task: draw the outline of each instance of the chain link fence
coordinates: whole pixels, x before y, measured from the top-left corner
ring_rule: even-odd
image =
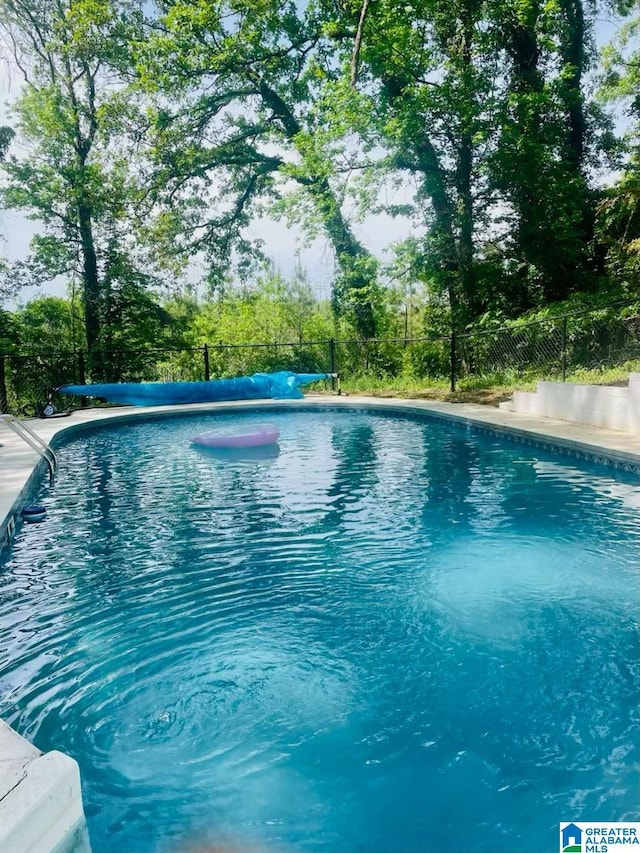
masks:
[[[517,385],[517,378],[566,380],[579,370],[598,370],[640,362],[640,309],[627,303],[525,323],[514,323],[497,329],[468,331],[462,334],[430,337],[233,344],[218,343],[196,348],[104,351],[90,356],[82,352],[6,353],[0,356],[0,412],[34,416],[51,399],[58,410],[87,403],[80,398],[62,398],[54,392],[61,385],[100,381],[156,382],[205,380],[280,370],[317,373],[338,373],[347,390],[351,381],[369,377],[379,380],[407,377],[425,384],[448,381],[453,391],[458,383],[470,379],[503,380],[506,373]]]
[[[625,313],[608,308],[589,312],[581,312],[529,323],[516,324],[493,331],[470,333],[457,336],[457,376],[461,378],[469,376],[488,376],[509,371],[518,374],[538,374],[538,378],[566,380],[567,376],[582,370],[599,370],[620,366],[640,359],[640,314],[636,311]]]

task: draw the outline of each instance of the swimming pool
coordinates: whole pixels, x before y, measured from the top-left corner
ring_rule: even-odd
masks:
[[[353,412],[263,412],[252,414],[175,418],[106,427],[74,437],[59,449],[62,474],[47,501],[48,522],[22,528],[0,572],[0,715],[41,748],[64,750],[80,761],[88,823],[96,852],[182,850],[184,839],[265,846],[268,850],[421,853],[555,850],[560,820],[638,820],[638,564],[640,491],[637,478],[443,422]],[[192,448],[187,439],[217,423],[238,427],[269,420],[280,428],[280,449],[252,459],[220,459]]]

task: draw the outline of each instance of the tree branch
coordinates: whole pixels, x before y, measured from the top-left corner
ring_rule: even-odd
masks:
[[[350,80],[352,88],[356,86],[358,73],[359,59],[363,36],[364,27],[370,3],[370,0],[363,0],[358,26],[355,39],[351,65],[351,76]]]

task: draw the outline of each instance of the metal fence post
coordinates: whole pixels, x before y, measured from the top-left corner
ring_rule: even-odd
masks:
[[[1,355],[0,360],[0,413],[8,413],[8,405],[6,381],[6,357]]]
[[[209,349],[208,345],[206,343],[203,347],[204,369],[204,377],[205,381],[209,381],[210,379]]]
[[[450,337],[450,390],[455,393],[456,387],[456,333],[452,330]]]
[[[561,347],[562,345],[561,366],[561,381],[566,383],[567,354],[567,317],[565,316],[562,320],[562,340]]]
[[[337,373],[336,366],[336,362],[335,339],[331,338],[328,343],[329,345],[329,372],[333,374]],[[332,391],[335,391],[335,378],[333,375],[331,378],[331,383]]]

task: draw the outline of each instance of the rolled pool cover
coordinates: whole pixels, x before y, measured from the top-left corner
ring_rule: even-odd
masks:
[[[304,397],[300,387],[332,376],[325,373],[311,374],[282,371],[271,373],[256,373],[251,376],[195,382],[141,383],[115,383],[59,386],[58,392],[71,395],[101,397],[109,402],[139,406],[152,406],[207,402],[259,399],[300,399]]]

